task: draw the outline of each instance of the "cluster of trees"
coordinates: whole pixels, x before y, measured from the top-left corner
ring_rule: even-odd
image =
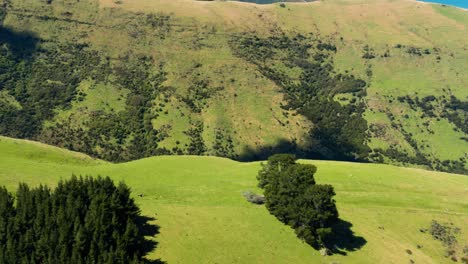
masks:
[[[468,102],[459,99],[453,95],[448,96],[444,95],[438,97],[432,96],[420,97],[419,96],[399,96],[397,99],[400,103],[406,103],[414,112],[423,112],[422,117],[439,120],[443,118],[455,125],[455,129],[460,131],[466,135],[468,132],[468,117],[466,113],[468,113]],[[377,149],[376,152],[382,153],[389,158],[406,163],[419,164],[427,166],[438,170],[456,173],[467,174],[467,169],[465,168],[466,158],[462,157],[458,160],[440,160],[424,154],[421,150],[424,146],[419,146],[411,133],[406,132],[403,127],[395,122],[395,117],[391,114],[387,114],[394,127],[398,128],[405,138],[408,143],[412,146],[416,153],[414,158],[393,148],[385,150]],[[429,121],[422,123],[429,133],[435,133],[429,127]],[[452,93],[449,90],[445,92]]]
[[[171,151],[159,147],[158,142],[162,141],[167,135],[153,127],[152,120],[158,116],[152,111],[153,101],[158,95],[164,92],[164,88],[161,84],[165,79],[165,73],[162,69],[162,65],[156,65],[151,57],[129,55],[120,59],[120,62],[108,67],[106,77],[112,74],[115,78],[108,84],[124,89],[128,89],[131,91],[125,99],[125,106],[124,110],[117,112],[113,110],[107,112],[102,110],[78,112],[69,119],[57,123],[49,127],[38,136],[43,141],[77,151],[83,152],[104,159],[114,161],[126,161],[159,154],[169,154]],[[82,126],[72,125],[78,121]]]
[[[333,44],[324,43],[312,36],[279,34],[263,38],[253,34],[245,34],[241,36],[237,36],[231,40],[230,44],[235,54],[257,65],[261,73],[281,87],[288,101],[288,108],[295,109],[314,123],[314,126],[310,132],[314,143],[312,152],[317,151],[320,157],[327,158],[349,160],[364,160],[370,152],[366,139],[367,123],[362,115],[365,109],[365,103],[359,99],[365,96],[366,82],[348,74],[335,74],[331,55],[337,50]],[[279,69],[278,65],[285,65],[292,68],[300,69],[301,73],[298,79]],[[342,104],[334,99],[334,96],[343,93],[352,94],[354,98],[347,104]],[[316,46],[311,43],[318,43]]]
[[[190,128],[184,133],[189,136],[190,140],[190,142],[187,149],[188,154],[193,155],[203,155],[206,153],[207,149],[203,139],[204,124],[200,121],[193,121]]]
[[[234,143],[232,138],[229,133],[225,129],[221,128],[215,128],[215,139],[212,147],[213,151],[216,156],[225,157],[236,158],[237,156],[234,150]]]
[[[163,97],[168,98],[174,95],[174,89],[161,85],[167,79],[163,64],[156,63],[152,57],[133,54],[126,54],[114,60],[84,44],[60,43],[48,42],[5,29],[0,29],[0,134],[20,138],[29,138],[88,154],[103,159],[117,162],[138,159],[144,157],[165,154],[194,154],[201,155],[207,151],[201,135],[203,124],[197,122],[193,127],[187,130],[191,143],[183,148],[176,147],[171,150],[159,146],[159,142],[169,136],[167,132],[153,127],[152,121],[158,117],[162,108],[155,104],[157,98]],[[81,101],[86,99],[86,94],[79,89],[80,84],[85,80],[101,85],[106,85],[130,90],[126,97],[118,100],[125,100],[125,109],[117,111],[111,108],[103,110],[78,109],[65,118],[54,119],[58,111],[70,109],[73,101]],[[185,102],[197,114],[206,104],[207,99],[223,88],[219,87],[212,87],[209,81],[204,79],[194,79],[187,96],[178,99]],[[167,23],[167,17],[152,15],[145,20],[149,27],[159,28],[161,23]],[[232,141],[225,146],[218,144],[216,152],[220,154],[232,155]]]
[[[460,232],[460,228],[456,227],[453,226],[453,224],[449,224],[441,223],[435,220],[432,220],[431,225],[429,229],[429,233],[431,234],[434,239],[439,240],[445,245],[447,246],[451,246],[457,243],[456,234],[457,236]]]
[[[406,51],[408,54],[413,55],[422,56],[424,53],[424,55],[428,55],[431,54],[430,50],[426,48],[426,49],[422,50],[424,49],[418,47],[414,47],[410,46]]]
[[[424,49],[419,47],[408,46],[400,44],[393,46],[398,49],[407,48],[406,51],[408,54],[413,55],[421,56],[426,55],[430,55],[431,53],[431,51],[427,48]],[[437,53],[441,50],[438,48],[434,48],[434,52]],[[440,57],[439,58],[440,60]]]
[[[112,63],[109,58],[84,44],[62,44],[49,42],[41,45],[38,39],[31,43],[32,37],[1,28],[0,49],[0,93],[12,100],[0,100],[0,134],[21,138],[31,138],[112,161],[125,161],[160,154],[168,154],[172,152],[157,145],[166,135],[153,128],[152,120],[158,115],[152,111],[153,100],[166,89],[161,84],[166,80],[163,66],[158,64],[150,57],[129,54]],[[85,95],[77,89],[81,83],[86,80],[131,90],[125,99],[125,107],[123,111],[80,110],[69,118],[58,122],[49,122],[49,126],[44,126],[45,122],[53,119],[59,110],[69,109],[73,100],[83,100]]]
[[[338,219],[338,212],[333,197],[335,193],[332,185],[322,185],[316,184],[314,177],[317,168],[312,165],[296,163],[295,156],[287,154],[277,154],[270,157],[259,172],[257,177],[259,182],[259,187],[264,189],[265,200],[265,204],[270,213],[275,216],[282,222],[294,228],[297,236],[315,248],[327,248],[327,242],[333,235],[333,225],[337,223]]]
[[[452,173],[467,174],[467,170],[465,167],[466,162],[466,158],[462,157],[458,160],[441,160],[437,158],[430,159],[423,153],[418,148],[414,148],[414,144],[412,144],[413,149],[415,152],[414,156],[402,151],[397,149],[395,146],[391,146],[385,150],[381,148],[376,148],[369,156],[374,162],[378,162],[383,163],[385,157],[395,161],[400,162],[407,164],[413,164],[422,165],[439,171],[443,171]],[[414,140],[410,141],[414,143]]]
[[[31,189],[25,184],[20,184],[15,197],[4,188],[0,188],[0,263],[7,263],[145,263],[144,257],[148,249],[141,223],[139,209],[130,195],[130,190],[125,184],[121,183],[116,187],[110,178],[73,177],[69,180],[60,182],[53,191],[44,185]]]
[[[318,49],[322,51],[324,50],[328,50],[331,51],[336,52],[337,50],[336,46],[330,43],[319,43],[317,46]]]
[[[362,58],[365,59],[374,59],[376,57],[375,53],[373,49],[367,45],[365,45],[363,49],[363,53]]]
[[[448,96],[444,95],[440,97],[428,96],[421,98],[417,97],[419,96],[412,97],[408,95],[406,96],[402,96],[397,98],[399,102],[406,103],[410,106],[412,110],[416,111],[421,110],[425,116],[433,118],[445,118],[459,129],[466,134],[468,133],[468,124],[467,120],[468,118],[466,113],[468,113],[468,101],[463,101],[453,95]]]
[[[182,101],[185,102],[192,112],[197,113],[201,113],[202,109],[206,107],[208,99],[218,92],[225,88],[220,86],[218,87],[212,87],[209,79],[198,79],[196,78],[192,80],[192,84],[188,88],[188,92],[186,96],[182,97]]]
[[[468,134],[468,101],[463,101],[459,99],[453,95],[451,95],[449,100],[445,101],[445,111],[443,111],[441,117],[444,117],[466,134]]]
[[[20,138],[28,138],[86,153],[96,157],[112,161],[125,161],[160,154],[181,153],[180,149],[168,150],[157,145],[168,135],[152,126],[151,121],[159,115],[154,110],[154,99],[167,90],[161,84],[165,79],[165,73],[162,66],[150,57],[132,54],[123,54],[113,60],[104,52],[95,50],[86,44],[79,44],[72,42],[41,39],[31,33],[19,32],[0,26],[0,134]],[[54,119],[60,111],[69,109],[73,101],[86,100],[86,94],[78,90],[83,81],[130,90],[126,98],[122,98],[125,102],[125,109],[120,111],[78,109],[67,119]],[[151,40],[163,39],[171,30],[171,16],[160,13],[154,13],[145,15],[129,13],[119,16],[124,25],[123,29],[130,35],[136,32]],[[66,12],[58,13],[49,8],[42,9],[36,15],[27,9],[15,9],[9,8],[9,12],[21,19],[25,17],[56,23],[67,34],[76,34],[73,39],[84,39],[81,31],[78,35],[69,22],[90,25],[94,25],[96,18],[87,17],[96,13],[84,14],[85,21],[72,20],[77,7],[70,5]],[[5,17],[7,0],[0,3],[0,21]],[[105,10],[106,15],[116,15],[113,10]],[[107,23],[96,23],[100,26],[107,26]],[[4,96],[13,100],[2,100]]]
[[[373,149],[373,152],[368,156],[372,161],[377,162],[383,163],[385,157],[394,161],[401,162],[407,164],[414,164],[421,165],[440,171],[444,171],[452,173],[466,174],[467,172],[465,166],[466,162],[466,158],[462,157],[458,160],[441,160],[437,158],[429,156],[421,151],[422,146],[418,145],[416,141],[410,134],[400,127],[402,133],[406,140],[414,150],[415,155],[411,155],[398,149],[394,146],[390,146],[389,148],[385,149],[379,148]]]
[[[68,107],[75,95],[76,89],[82,79],[94,75],[96,67],[86,67],[90,65],[100,65],[100,61],[96,61],[97,57],[91,52],[84,52],[85,45],[74,45],[62,47],[65,51],[43,49],[40,56],[33,56],[28,43],[25,36],[3,29],[3,33],[8,32],[0,40],[0,89],[8,92],[22,107],[15,107],[4,102],[0,106],[0,132],[5,135],[20,137],[32,137],[40,133],[43,121],[53,118],[55,109]],[[69,59],[73,57],[73,62],[66,64]]]

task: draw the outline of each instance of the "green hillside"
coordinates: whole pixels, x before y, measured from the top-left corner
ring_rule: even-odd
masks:
[[[117,181],[123,181],[130,186],[143,214],[157,219],[154,223],[160,226],[160,234],[156,235],[159,243],[156,249],[149,257],[161,259],[170,263],[409,263],[410,259],[418,263],[447,263],[442,244],[419,230],[428,227],[433,219],[442,222],[451,222],[462,229],[458,239],[461,248],[468,240],[468,231],[465,226],[468,219],[468,204],[466,198],[468,186],[468,178],[458,175],[384,165],[323,161],[300,161],[314,164],[319,168],[316,178],[319,183],[331,184],[335,187],[337,204],[342,220],[352,225],[351,229],[354,233],[344,237],[341,246],[342,254],[324,257],[306,244],[297,239],[292,229],[282,224],[263,207],[248,203],[242,195],[244,191],[251,190],[256,191],[256,174],[260,167],[258,162],[242,163],[216,157],[170,156],[153,157],[121,164],[114,164],[90,158],[80,154],[33,142],[0,137],[0,184],[14,191],[20,181],[34,186],[45,184],[53,186],[59,181],[75,174],[106,175]]]
[[[235,2],[178,0],[83,0],[78,2],[66,0],[35,1],[29,0],[0,0],[0,135],[28,138],[88,154],[108,161],[128,161],[150,156],[173,154],[212,155],[242,160],[260,160],[275,152],[293,152],[303,157],[401,164],[467,174],[468,135],[467,116],[468,106],[467,46],[468,40],[466,10],[403,0],[376,0],[332,1],[262,5]]]

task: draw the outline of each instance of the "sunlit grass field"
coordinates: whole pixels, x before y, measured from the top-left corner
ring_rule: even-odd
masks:
[[[320,183],[334,185],[337,194],[336,199],[341,219],[352,224],[351,230],[360,242],[353,247],[341,248],[346,255],[322,256],[316,251],[296,238],[293,230],[281,223],[262,206],[252,205],[243,198],[242,192],[250,190],[260,192],[256,187],[256,175],[261,163],[241,163],[216,157],[171,156],[154,157],[121,164],[113,164],[94,159],[84,155],[33,142],[0,137],[0,185],[4,185],[13,192],[21,181],[35,186],[42,184],[53,186],[61,179],[76,175],[109,176],[116,181],[123,181],[131,187],[134,197],[142,210],[142,214],[157,219],[153,223],[160,226],[160,234],[155,237],[159,243],[156,249],[149,254],[149,258],[159,258],[170,263],[409,263],[410,259],[418,263],[442,263],[450,261],[444,257],[444,249],[439,241],[433,240],[429,234],[420,232],[419,228],[428,228],[432,219],[442,222],[451,222],[463,229],[458,239],[461,246],[468,241],[468,231],[465,226],[468,221],[468,180],[466,176],[397,167],[388,165],[304,160],[299,162],[311,163],[319,167],[315,179]],[[411,255],[407,253],[407,249],[411,250]]]

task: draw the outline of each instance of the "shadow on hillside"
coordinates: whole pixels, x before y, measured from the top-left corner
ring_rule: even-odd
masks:
[[[349,161],[368,162],[364,160],[359,160],[351,158],[342,153],[335,151],[329,149],[319,144],[314,144],[313,147],[308,147],[311,149],[306,149],[300,146],[298,146],[296,142],[287,140],[282,138],[277,144],[273,145],[264,145],[257,148],[247,147],[244,148],[240,155],[233,158],[238,161],[246,162],[257,161],[263,161],[268,159],[271,155],[278,154],[293,154],[299,159],[311,159],[324,160],[345,161]]]
[[[245,147],[241,154],[236,157],[236,160],[245,162],[266,160],[272,155],[282,153],[294,154],[297,158],[320,159],[325,159],[326,157],[314,152],[306,150],[297,145],[297,143],[285,139],[281,139],[277,144],[273,145],[264,145],[259,147],[255,149],[251,147]]]
[[[139,216],[136,221],[138,226],[139,231],[139,235],[142,241],[142,244],[140,248],[144,256],[156,249],[158,244],[156,241],[146,238],[149,237],[153,237],[160,233],[159,232],[160,227],[152,222],[156,220],[155,218],[144,216]],[[144,259],[143,263],[150,264],[164,264],[165,262],[161,260],[157,259],[158,260],[152,260]]]
[[[31,56],[37,49],[38,44],[40,39],[37,35],[31,32],[18,32],[12,29],[0,26],[0,45],[6,44],[12,52],[15,57],[20,58],[27,58]]]
[[[327,240],[325,244],[331,251],[334,254],[347,255],[347,251],[356,251],[362,248],[367,242],[363,237],[356,236],[352,230],[352,225],[350,222],[340,219],[339,219],[337,223],[332,227],[335,235]]]

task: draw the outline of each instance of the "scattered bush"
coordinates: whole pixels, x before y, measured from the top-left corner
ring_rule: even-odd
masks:
[[[429,233],[431,234],[434,239],[439,240],[446,246],[451,246],[458,242],[457,241],[455,236],[460,232],[460,228],[452,227],[451,225],[443,224],[440,223],[435,220],[433,220],[429,229]]]
[[[445,255],[447,258],[451,258],[451,260],[456,261],[458,260],[457,256],[458,244],[456,236],[461,232],[460,228],[454,226],[453,223],[440,223],[436,220],[432,220],[431,225],[429,229],[429,234],[435,239],[441,241],[445,248]],[[466,254],[465,249],[463,249],[463,254]]]
[[[422,56],[422,53],[421,48],[413,47],[408,47],[407,52],[408,54],[413,55]]]
[[[193,155],[204,155],[207,149],[202,136],[204,129],[204,124],[200,121],[195,121],[191,123],[191,127],[186,131],[184,133],[190,138],[190,142],[188,148],[187,147],[188,154]]]
[[[363,51],[364,49],[364,53],[362,57],[362,58],[367,59],[374,59],[376,57],[373,49],[371,48],[367,45],[365,45]]]

